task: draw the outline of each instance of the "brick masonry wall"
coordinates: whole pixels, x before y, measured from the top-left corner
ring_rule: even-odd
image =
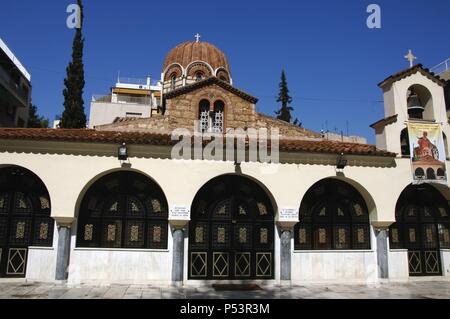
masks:
[[[348,137],[337,134],[328,133],[323,135],[274,118],[261,113],[256,113],[256,106],[252,103],[216,85],[212,85],[193,92],[175,97],[166,101],[166,114],[149,118],[135,118],[123,119],[111,124],[99,126],[95,129],[106,131],[124,131],[147,132],[165,134],[170,134],[175,128],[186,128],[193,133],[195,121],[199,119],[199,104],[201,100],[205,99],[209,101],[212,109],[215,101],[222,100],[225,105],[225,128],[243,128],[241,129],[253,128],[257,129],[264,128],[278,128],[282,139],[321,140],[329,140],[367,144],[367,140],[363,137],[353,136]]]
[[[256,116],[255,105],[216,85],[212,85],[191,93],[183,95],[167,100],[167,114],[172,118],[176,127],[182,127],[194,130],[194,121],[198,120],[199,116],[199,105],[201,100],[205,99],[209,101],[212,109],[215,102],[219,100],[223,101],[225,105],[225,127],[230,128],[240,127],[243,128],[254,127]]]

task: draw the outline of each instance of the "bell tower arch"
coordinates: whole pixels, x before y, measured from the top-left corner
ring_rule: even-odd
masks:
[[[393,152],[405,156],[409,155],[406,145],[408,141],[405,131],[408,122],[437,123],[441,125],[442,131],[445,136],[449,136],[450,132],[450,127],[447,116],[444,91],[445,82],[420,64],[418,64],[405,70],[399,72],[387,78],[378,85],[384,91],[384,112],[385,118],[371,125],[375,130],[376,134],[376,143],[378,148]],[[445,148],[449,147],[448,140]]]

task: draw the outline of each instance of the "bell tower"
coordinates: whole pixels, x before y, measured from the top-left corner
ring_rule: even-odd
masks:
[[[440,124],[444,135],[444,141],[447,155],[445,156],[449,157],[448,151],[449,145],[446,136],[450,136],[450,127],[446,109],[444,90],[445,85],[445,81],[431,72],[420,64],[413,65],[413,61],[417,58],[411,52],[405,57],[410,63],[410,67],[387,78],[378,85],[384,91],[384,110],[385,118],[371,125],[375,130],[376,134],[376,144],[378,148],[396,153],[400,156],[409,156],[409,142],[407,128],[407,123],[410,121],[428,123],[436,123]]]

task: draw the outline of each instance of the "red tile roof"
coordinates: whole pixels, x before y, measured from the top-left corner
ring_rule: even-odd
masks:
[[[396,122],[398,117],[398,114],[395,114],[395,115],[382,119],[370,125],[370,127],[375,129],[384,127],[385,126]]]
[[[34,129],[12,128],[2,128],[0,131],[0,139],[17,140],[30,140],[79,142],[88,143],[103,143],[149,145],[153,145],[170,146],[175,144],[179,141],[172,141],[170,135],[138,132],[125,132],[103,131],[88,129]],[[396,154],[377,149],[374,145],[338,142],[325,140],[321,141],[293,140],[281,140],[279,147],[280,151],[291,152],[306,152],[332,154],[339,154],[364,155],[390,157],[395,157]]]
[[[186,94],[204,87],[210,86],[215,84],[232,93],[254,104],[258,103],[258,98],[254,97],[247,93],[219,79],[213,76],[208,78],[179,88],[165,94],[164,97],[170,99],[182,95]]]

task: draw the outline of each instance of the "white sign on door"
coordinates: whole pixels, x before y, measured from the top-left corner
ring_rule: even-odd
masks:
[[[298,221],[299,217],[299,209],[297,208],[281,208],[280,210],[279,217],[279,221]]]
[[[176,205],[172,207],[171,206],[169,219],[174,219],[189,220],[190,218],[190,206]]]

